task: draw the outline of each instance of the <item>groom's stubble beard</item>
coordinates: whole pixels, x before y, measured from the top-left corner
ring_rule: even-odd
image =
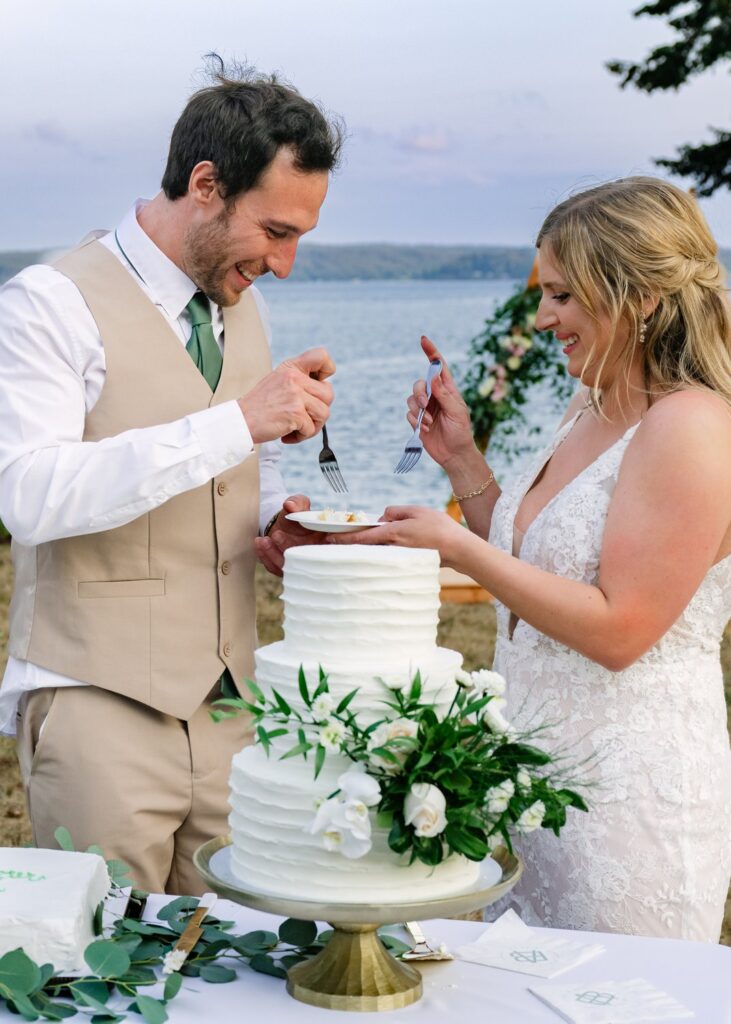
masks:
[[[226,286],[226,275],[237,261],[248,268],[247,260],[236,261],[234,254],[227,251],[230,240],[230,214],[224,208],[211,222],[201,225],[191,225],[187,230],[184,241],[185,265],[185,272],[205,294],[210,300],[220,307],[232,306],[238,303],[242,293]],[[251,270],[258,276],[266,272],[266,268],[255,267],[252,263]]]

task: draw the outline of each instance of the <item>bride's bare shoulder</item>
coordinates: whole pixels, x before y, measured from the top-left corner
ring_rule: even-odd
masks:
[[[718,459],[731,459],[731,406],[723,397],[709,389],[689,389],[668,394],[653,402],[645,416],[636,435],[637,449],[651,450],[658,456],[665,452],[669,458],[682,459],[683,455],[701,451],[712,463]]]

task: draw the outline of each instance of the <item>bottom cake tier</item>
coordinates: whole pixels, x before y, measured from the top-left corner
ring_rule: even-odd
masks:
[[[356,860],[324,849],[321,837],[306,831],[315,816],[317,805],[337,790],[337,779],[352,763],[342,755],[329,755],[318,779],[314,780],[313,761],[296,758],[281,761],[273,754],[269,758],[259,745],[241,750],[232,760],[231,799],[232,870],[243,886],[278,895],[323,902],[398,902],[445,897],[466,889],[478,879],[480,865],[454,854],[435,867],[397,855],[388,846],[386,829],[373,826],[371,851]]]

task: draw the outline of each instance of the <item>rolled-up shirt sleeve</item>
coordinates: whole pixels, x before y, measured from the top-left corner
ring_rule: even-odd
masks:
[[[103,349],[94,341],[95,325],[76,288],[67,278],[48,267],[29,267],[0,290],[0,518],[18,541],[26,546],[121,526],[177,495],[200,485],[253,454],[252,440],[238,404],[234,400],[190,415],[168,424],[129,430],[93,443],[82,440],[86,415],[100,394],[103,383]]]

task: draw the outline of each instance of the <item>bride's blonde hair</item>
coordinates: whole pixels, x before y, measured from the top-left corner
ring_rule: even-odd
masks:
[[[668,392],[690,387],[711,388],[731,404],[731,313],[717,247],[695,199],[688,193],[658,178],[635,176],[607,183],[573,196],[556,207],[545,220],[535,244],[548,243],[574,298],[596,319],[601,311],[609,316],[613,338],[622,319],[629,324],[628,342],[619,357],[624,363],[625,375],[639,348],[642,354],[646,386],[656,392]],[[618,355],[611,345],[600,360],[593,384],[593,400],[598,401],[607,360]],[[645,319],[645,335],[642,341],[643,303],[658,301],[654,311]]]

